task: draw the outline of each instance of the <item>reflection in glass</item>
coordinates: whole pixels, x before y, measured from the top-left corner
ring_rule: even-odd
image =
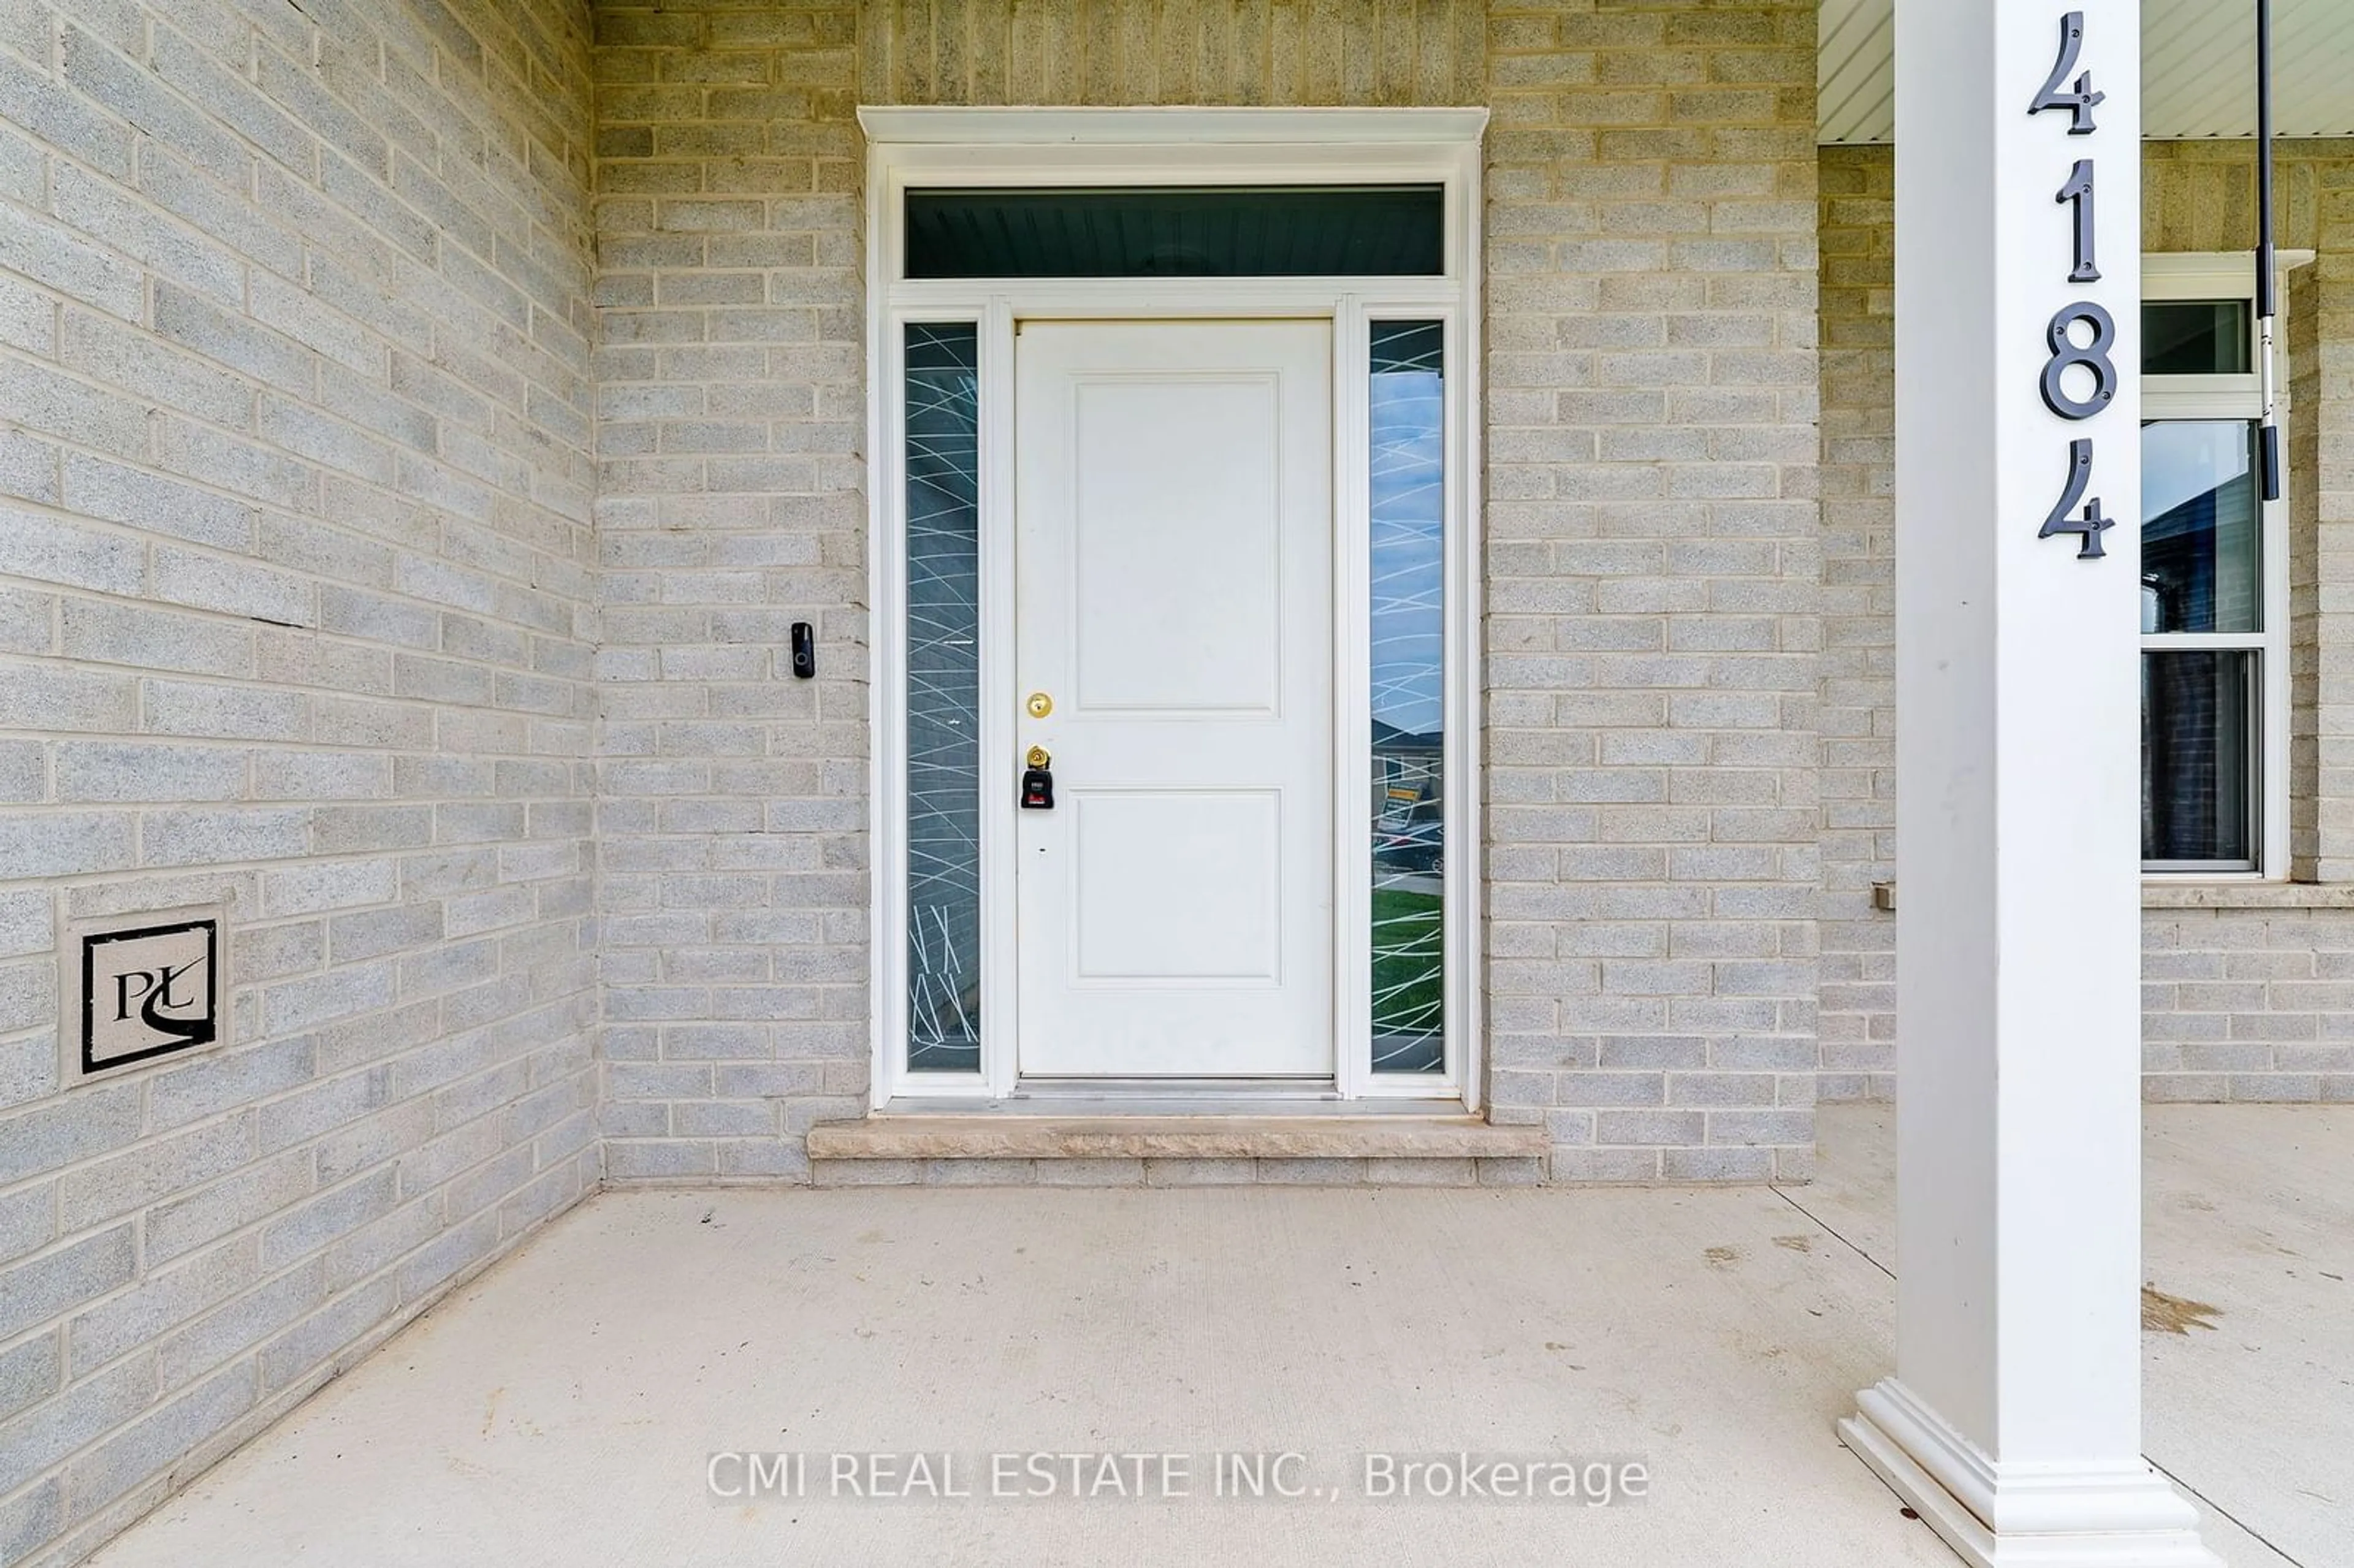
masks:
[[[1438,276],[1445,270],[1444,187],[1428,185],[1409,186],[1266,188],[1235,187],[1021,190],[951,189],[910,191],[906,199],[906,275],[911,279],[974,278],[1371,276]]]
[[[2253,632],[2262,631],[2260,507],[2255,479],[2255,427],[2246,420],[2153,421],[2143,432],[2143,632]]]
[[[1443,329],[1439,323],[1382,323],[1372,325],[1370,421],[1373,918],[1373,1067],[1382,1073],[1439,1073],[1445,1069],[1443,902],[1444,833],[1444,463]]]
[[[970,324],[917,324],[906,329],[907,899],[908,1017],[907,1067],[912,1071],[977,1071],[980,1065],[978,481],[977,328]]]
[[[2247,300],[2146,302],[2143,307],[2143,367],[2146,375],[2245,375],[2253,373],[2252,306]]]
[[[2148,863],[2216,863],[2251,868],[2256,863],[2253,762],[2257,743],[2258,652],[2245,650],[2146,652],[2143,657],[2143,857]]]

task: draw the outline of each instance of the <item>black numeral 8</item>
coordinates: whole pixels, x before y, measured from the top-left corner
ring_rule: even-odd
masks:
[[[2042,399],[2054,413],[2073,420],[2087,419],[2102,411],[2115,396],[2119,376],[2111,355],[2116,344],[2117,330],[2114,317],[2097,302],[2081,302],[2064,307],[2052,318],[2046,334],[2052,356],[2041,376]],[[2070,395],[2063,381],[2067,371],[2079,366],[2092,372],[2095,383],[2089,400],[2078,400]],[[2080,345],[2073,341],[2070,330],[2079,322],[2089,323],[2094,329],[2091,343]]]

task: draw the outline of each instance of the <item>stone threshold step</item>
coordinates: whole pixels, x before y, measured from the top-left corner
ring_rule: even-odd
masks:
[[[886,1115],[813,1126],[806,1137],[811,1160],[885,1160],[1330,1159],[1438,1160],[1526,1158],[1548,1153],[1548,1136],[1542,1126],[1494,1126],[1474,1117],[1389,1116],[1021,1117],[936,1115]]]

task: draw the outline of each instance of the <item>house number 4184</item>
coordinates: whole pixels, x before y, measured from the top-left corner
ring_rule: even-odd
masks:
[[[2077,301],[2061,308],[2046,325],[2048,357],[2039,381],[2042,401],[2055,414],[2073,422],[2090,419],[2109,408],[2118,388],[2119,374],[2113,356],[2118,333],[2113,315],[2095,301]],[[2072,116],[2067,134],[2086,137],[2097,131],[2094,111],[2106,96],[2094,89],[2090,69],[2076,74],[2085,34],[2084,13],[2070,12],[2062,20],[2059,53],[2052,70],[2029,108],[2030,116],[2062,111]],[[2094,471],[2094,442],[2087,436],[2070,440],[2067,474],[2060,499],[2044,520],[2038,536],[2076,535],[2080,541],[2079,558],[2104,557],[2103,534],[2113,525],[2098,496],[2087,497]],[[2101,281],[2095,248],[2095,164],[2092,158],[2078,159],[2055,200],[2073,207],[2073,267],[2067,281],[2081,284]],[[2078,397],[2069,385],[2070,372],[2091,378],[2085,396]]]

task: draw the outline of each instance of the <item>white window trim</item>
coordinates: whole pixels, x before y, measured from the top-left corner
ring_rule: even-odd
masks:
[[[1013,334],[1020,319],[1246,315],[1329,319],[1335,324],[1336,604],[1367,601],[1370,322],[1384,319],[1441,320],[1447,327],[1447,504],[1445,914],[1447,1071],[1439,1075],[1371,1073],[1371,842],[1362,812],[1371,711],[1347,695],[1369,692],[1371,654],[1363,616],[1335,618],[1335,1076],[1331,1092],[1342,1099],[1438,1100],[1478,1110],[1482,1079],[1479,756],[1481,710],[1479,467],[1479,186],[1485,109],[977,109],[926,106],[859,110],[868,142],[867,228],[872,924],[872,1102],[1002,1099],[1017,1090],[1013,913],[1011,774],[1002,811],[986,808],[988,779],[1013,756],[1015,694],[1011,665]],[[907,1073],[904,598],[903,327],[923,320],[978,323],[981,404],[981,828],[983,1043],[977,1074]],[[1446,186],[1446,275],[1437,278],[1171,280],[904,280],[904,198],[908,187],[1315,184],[1437,183]]]
[[[2288,475],[2284,474],[2282,500],[2261,504],[2262,633],[2145,634],[2139,642],[2142,650],[2256,649],[2261,663],[2257,758],[2257,864],[2251,869],[2145,863],[2146,881],[2285,882],[2289,874],[2290,771],[2290,636]],[[2251,302],[2251,357],[2261,351],[2253,318],[2255,260],[2249,253],[2147,254],[2142,260],[2144,302],[2241,299]],[[2145,420],[2255,419],[2263,413],[2260,376],[2253,373],[2243,376],[2144,376],[2142,417]],[[2285,428],[2290,416],[2288,366],[2278,366],[2278,412]],[[2311,251],[2281,251],[2277,270],[2283,273],[2314,260]],[[2280,354],[2286,355],[2286,290],[2280,291]]]

